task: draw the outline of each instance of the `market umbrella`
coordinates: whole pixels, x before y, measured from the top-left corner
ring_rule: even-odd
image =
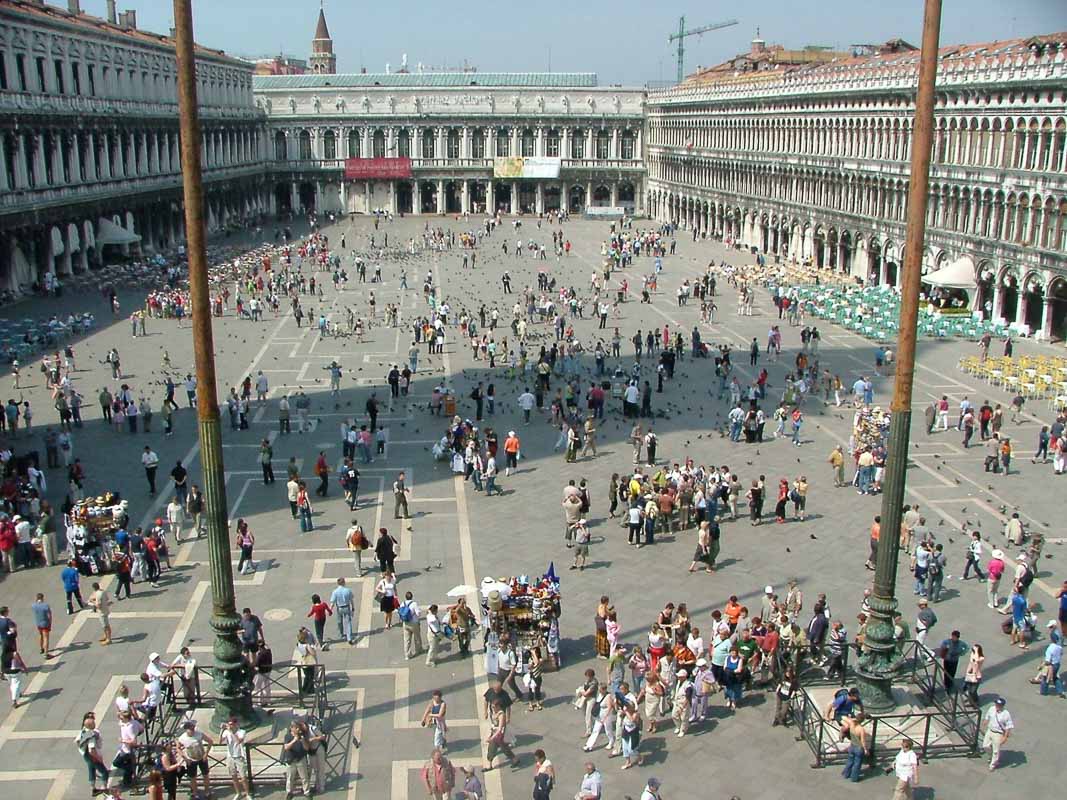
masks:
[[[509,585],[501,582],[485,580],[480,587],[480,589],[483,595],[488,596],[491,591],[499,591],[502,596],[509,596],[511,590]]]
[[[448,591],[447,596],[453,598],[463,597],[467,595],[478,591],[477,587],[464,584],[461,584]]]

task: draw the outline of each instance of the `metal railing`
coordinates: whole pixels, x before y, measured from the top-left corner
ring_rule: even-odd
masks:
[[[941,757],[969,757],[979,752],[981,709],[966,702],[961,694],[959,681],[953,681],[951,690],[946,689],[944,668],[933,653],[921,643],[911,640],[904,643],[896,679],[915,690],[925,708],[899,713],[871,715],[868,728],[869,752],[864,761],[871,766],[887,766],[893,761],[901,738],[910,738],[914,743],[917,754],[924,760]],[[839,724],[832,719],[827,719],[808,691],[808,687],[835,685],[838,679],[830,680],[813,666],[800,663],[797,674],[802,676],[802,685],[789,699],[789,712],[797,727],[797,740],[806,742],[813,755],[813,769],[847,762],[847,747],[841,738]],[[852,643],[846,651],[846,667],[839,678],[841,687],[849,682],[848,655],[859,655],[859,647]],[[778,667],[785,667],[781,659]]]

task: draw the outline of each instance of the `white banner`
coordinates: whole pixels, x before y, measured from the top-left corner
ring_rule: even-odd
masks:
[[[561,168],[561,159],[549,157],[523,157],[522,178],[537,179],[559,179]]]

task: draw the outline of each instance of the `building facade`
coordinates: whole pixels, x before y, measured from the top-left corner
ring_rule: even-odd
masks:
[[[555,73],[398,73],[256,77],[254,83],[256,100],[266,115],[276,208],[363,213],[377,209],[401,213],[456,213],[501,209],[506,213],[538,213],[564,207],[577,212],[589,206],[641,207],[643,198],[643,91],[597,86],[595,75]],[[391,159],[396,170],[383,179],[351,178],[367,171],[345,172],[346,160]],[[528,161],[525,169],[516,166],[516,157]]]
[[[677,88],[649,93],[647,104],[648,213],[781,258],[803,261],[869,282],[896,284],[903,253],[918,53],[898,40],[865,55],[837,57],[827,62],[781,66],[753,57],[695,74]],[[963,260],[973,271],[975,308],[1048,337],[1064,339],[1067,313],[1067,33],[986,44],[946,47],[940,52],[924,273]]]
[[[116,15],[110,2],[108,20],[82,14],[78,0],[70,0],[66,9],[31,0],[0,0],[0,288],[23,293],[50,272],[62,276],[102,263],[108,246],[124,251],[135,245],[146,251],[182,240],[183,226],[174,39],[138,30],[134,11]],[[212,230],[267,207],[270,195],[265,170],[266,141],[262,115],[252,96],[252,65],[199,46],[196,50],[208,224]]]

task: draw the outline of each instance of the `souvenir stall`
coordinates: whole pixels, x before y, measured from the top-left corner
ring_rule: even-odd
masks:
[[[869,408],[863,407],[855,413],[852,440],[854,452],[862,451],[865,447],[873,449],[886,446],[890,424],[890,412],[879,407]]]
[[[559,581],[551,564],[548,571],[539,578],[524,575],[496,579],[488,577],[483,580],[480,591],[484,625],[487,629],[486,662],[487,672],[496,672],[496,657],[501,634],[508,633],[518,652],[522,653],[540,645],[545,659],[545,668],[549,670],[556,668],[559,645],[558,620],[561,614],[561,598]]]
[[[117,493],[108,492],[102,495],[85,499],[76,504],[71,511],[67,520],[67,538],[72,556],[80,573],[89,576],[106,573],[112,571],[112,557],[115,547],[115,533],[128,523],[128,501],[122,500]]]

